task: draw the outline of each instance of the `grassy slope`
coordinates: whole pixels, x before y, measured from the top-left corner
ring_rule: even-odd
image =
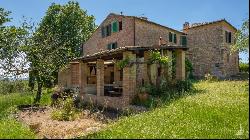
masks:
[[[196,89],[198,89],[200,93],[182,98],[160,108],[144,113],[137,115],[120,119],[119,121],[112,124],[105,130],[88,136],[88,138],[249,138],[249,104],[248,81],[224,81],[222,82],[213,82],[215,83],[200,82],[195,84]]]
[[[24,125],[12,118],[8,117],[10,110],[13,110],[13,107],[17,105],[26,104],[31,104],[35,95],[30,93],[21,93],[23,94],[17,93],[11,93],[13,94],[5,95],[0,95],[0,138],[35,138],[35,134],[32,132],[30,130],[27,126]],[[45,94],[42,96],[41,103],[41,104],[46,105],[44,104],[49,104],[50,94]]]

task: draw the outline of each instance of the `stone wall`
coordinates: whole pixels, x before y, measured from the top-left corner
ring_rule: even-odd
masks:
[[[97,29],[92,35],[88,41],[87,40],[83,46],[83,55],[92,54],[102,50],[107,50],[107,46],[110,42],[111,43],[117,42],[117,47],[132,46],[134,45],[134,24],[134,20],[132,17],[128,17],[111,14],[107,16],[107,17],[100,25]],[[114,33],[111,33],[111,35],[103,38],[102,36],[101,27],[109,24],[115,20],[120,22],[121,20],[122,22],[122,30]]]
[[[189,49],[187,53],[186,52],[186,57],[192,62],[194,70],[194,76],[199,77],[204,77],[205,74],[208,73],[215,75],[222,78],[230,75],[235,74],[238,72],[238,53],[232,55],[228,55],[229,53],[229,43],[225,43],[225,30],[231,31],[232,33],[232,41],[233,43],[233,38],[234,32],[233,28],[227,25],[220,23],[216,23],[214,24],[206,25],[198,27],[186,29],[183,31],[187,33],[187,46]],[[227,61],[227,56],[229,57],[229,61]]]
[[[169,29],[165,27],[160,26],[144,20],[136,19],[135,22],[135,46],[148,46],[159,45],[159,41],[160,37],[169,45],[180,45],[180,36],[183,34],[180,32],[178,32],[174,30]],[[177,43],[169,42],[169,32],[175,33],[177,36]]]

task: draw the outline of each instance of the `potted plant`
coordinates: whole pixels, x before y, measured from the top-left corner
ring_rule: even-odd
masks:
[[[145,102],[147,99],[148,101],[149,95],[147,91],[145,86],[140,86],[138,89],[138,96],[140,101]]]

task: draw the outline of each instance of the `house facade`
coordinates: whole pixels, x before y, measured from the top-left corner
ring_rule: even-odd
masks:
[[[85,102],[93,103],[98,105],[121,109],[129,105],[135,96],[138,87],[146,83],[150,83],[156,85],[163,79],[174,80],[186,80],[185,59],[188,58],[193,65],[194,71],[194,75],[198,77],[203,77],[207,73],[215,75],[219,77],[225,77],[238,73],[238,53],[229,54],[229,46],[234,42],[233,37],[236,29],[225,20],[202,24],[190,25],[186,22],[182,31],[178,31],[153,22],[144,17],[140,17],[120,15],[111,13],[107,17],[100,25],[92,35],[89,40],[83,44],[83,56],[75,59],[66,67],[61,69],[58,76],[58,84],[63,87],[68,87],[77,89]],[[172,61],[168,63],[167,67],[163,67],[159,64],[149,64],[150,55],[151,51],[158,51],[164,56],[168,56]],[[122,68],[117,65],[121,60],[128,61],[128,65]]]
[[[103,106],[120,109],[129,105],[135,96],[137,87],[150,81],[156,85],[159,80],[163,78],[167,78],[171,80],[185,80],[185,53],[187,49],[185,42],[186,42],[186,37],[185,33],[169,28],[147,20],[146,18],[113,14],[109,14],[92,35],[89,40],[83,44],[83,56],[74,60],[65,68],[61,69],[58,76],[58,84],[64,87],[73,87],[79,90],[81,96],[84,101]],[[148,64],[150,57],[150,53],[152,50],[161,52],[161,55],[167,56],[176,60],[176,65],[172,68],[172,62],[169,62],[168,67],[163,69],[159,64]],[[129,59],[129,66],[122,68],[117,66],[118,61]],[[174,77],[172,71],[174,70],[175,72]],[[148,71],[150,71],[150,76],[148,75]]]
[[[216,21],[203,23],[198,23],[190,25],[187,21],[183,26],[183,32],[187,34],[187,40],[189,49],[186,55],[187,58],[192,62],[194,70],[193,74],[197,77],[204,77],[205,74],[209,73],[216,76],[220,78],[225,78],[238,73],[239,71],[239,52],[230,53],[230,47],[235,41],[234,36],[237,29],[234,27],[224,19]]]

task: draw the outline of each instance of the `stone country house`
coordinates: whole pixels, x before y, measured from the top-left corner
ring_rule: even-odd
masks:
[[[154,85],[158,80],[164,77],[173,80],[185,80],[185,57],[189,58],[194,66],[194,75],[202,76],[207,72],[211,72],[218,76],[223,76],[238,73],[238,54],[228,55],[228,45],[233,42],[232,37],[236,29],[225,20],[193,26],[191,26],[187,23],[184,24],[183,32],[172,29],[150,21],[144,17],[126,16],[111,13],[107,17],[100,25],[92,35],[89,40],[83,44],[83,53],[82,57],[74,59],[66,68],[62,68],[58,75],[58,82],[60,86],[79,89],[80,95],[85,102],[91,102],[101,106],[121,109],[128,106],[136,94],[136,88],[140,85],[149,81],[147,72],[150,68],[150,78]],[[167,68],[163,69],[157,64],[150,64],[146,63],[150,56],[150,50],[156,50],[162,52],[160,54],[176,59],[174,67],[171,60]],[[120,60],[124,60],[129,58],[130,62],[129,66],[121,68],[115,64]]]

